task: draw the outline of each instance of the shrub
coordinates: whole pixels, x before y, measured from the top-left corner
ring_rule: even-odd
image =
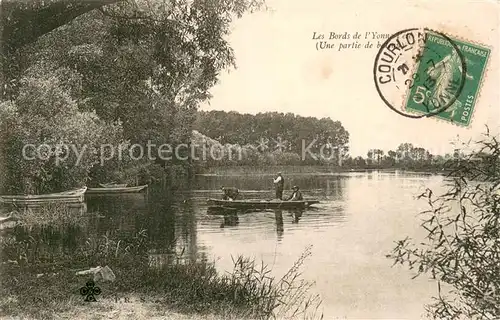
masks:
[[[438,294],[434,302],[427,307],[428,315],[435,319],[499,319],[500,315],[500,190],[500,144],[496,138],[486,133],[486,138],[478,142],[479,148],[465,159],[447,164],[452,168],[448,192],[437,196],[429,189],[420,196],[428,201],[429,209],[422,213],[424,220],[422,227],[427,231],[426,241],[417,246],[410,238],[399,241],[389,257],[396,263],[403,264],[416,271],[416,276],[427,272],[438,282]]]

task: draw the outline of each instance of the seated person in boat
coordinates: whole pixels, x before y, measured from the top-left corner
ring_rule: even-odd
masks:
[[[303,200],[303,198],[302,194],[299,190],[299,187],[297,186],[293,186],[292,188],[293,192],[291,196],[285,201],[298,201]]]
[[[233,201],[231,200],[236,200],[239,195],[239,191],[237,188],[233,187],[226,187],[222,186],[221,189],[223,193],[223,200],[228,200]]]

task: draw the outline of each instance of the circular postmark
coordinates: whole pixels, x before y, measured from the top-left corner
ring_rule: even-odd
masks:
[[[424,28],[412,28],[400,31],[394,34],[384,42],[376,56],[373,70],[375,86],[380,97],[389,108],[403,116],[411,118],[419,118],[428,117],[453,110],[464,87],[466,78],[466,63],[464,57],[459,48],[448,36],[439,32]]]

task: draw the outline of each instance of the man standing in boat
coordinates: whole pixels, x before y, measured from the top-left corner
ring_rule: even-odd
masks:
[[[233,187],[227,187],[221,186],[221,189],[223,193],[223,200],[228,200],[233,201],[231,200],[236,200],[239,194],[239,190],[237,188]]]
[[[281,172],[278,172],[277,176],[273,181],[275,185],[276,197],[276,199],[282,200],[284,187],[284,179]]]

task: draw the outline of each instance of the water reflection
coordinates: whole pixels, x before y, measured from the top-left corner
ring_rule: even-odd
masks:
[[[276,229],[277,237],[278,241],[281,241],[283,237],[284,230],[283,215],[283,210],[277,209],[273,212],[275,213]]]
[[[284,229],[284,225],[283,210],[279,209],[274,210],[276,225],[277,238],[279,242],[283,239]],[[287,214],[284,216],[288,216],[292,218],[291,223],[293,224],[297,224],[305,211],[302,209],[291,209],[286,211]]]
[[[54,264],[61,265],[73,265],[72,256],[76,251],[85,246],[86,236],[81,224],[79,225],[53,226],[30,227],[18,226],[2,234],[2,238],[4,239],[2,257],[2,261],[16,261],[21,265],[32,263],[37,263],[43,265],[50,265]]]
[[[434,178],[426,176],[383,173],[358,173],[350,175],[285,176],[287,193],[292,185],[299,185],[305,198],[318,198],[322,203],[307,210],[230,211],[211,213],[206,202],[207,198],[220,197],[220,185],[240,187],[245,198],[266,199],[273,196],[272,175],[218,177],[198,177],[194,190],[174,197],[159,190],[152,190],[147,194],[107,195],[95,195],[87,197],[87,207],[78,209],[78,224],[62,227],[53,226],[42,230],[16,228],[11,234],[19,241],[27,241],[31,237],[39,242],[27,259],[43,258],[43,261],[54,261],[58,255],[70,257],[72,253],[85,246],[88,240],[106,237],[118,240],[128,240],[142,230],[146,230],[149,242],[148,253],[150,265],[157,266],[170,263],[180,257],[187,259],[221,258],[220,267],[224,268],[224,259],[240,254],[261,257],[279,273],[284,273],[291,266],[306,244],[314,244],[315,251],[308,265],[306,276],[318,282],[318,291],[322,294],[324,304],[334,311],[324,317],[346,314],[353,318],[365,318],[372,315],[382,318],[411,318],[424,304],[422,297],[428,298],[425,284],[407,281],[408,274],[394,271],[383,255],[401,235],[415,233],[419,223],[414,220],[419,208],[412,196],[422,184],[432,182]],[[17,253],[7,252],[8,259],[13,259]]]
[[[195,190],[175,198],[154,189],[147,193],[97,195],[87,195],[85,204],[71,205],[72,215],[79,217],[75,223],[62,226],[50,226],[40,230],[34,229],[17,228],[10,233],[21,242],[31,237],[40,242],[39,247],[48,257],[63,253],[68,254],[85,245],[86,241],[103,237],[119,240],[129,239],[143,230],[147,231],[149,243],[149,254],[152,264],[168,263],[172,258],[172,254],[181,252],[185,259],[195,260],[206,253],[206,244],[199,242],[197,238],[200,226],[206,224],[203,211],[207,212],[204,200],[208,197],[217,197],[220,190],[211,188],[220,184],[237,186],[247,191],[246,197],[264,199],[273,194],[272,181],[268,181],[272,174],[252,177],[204,177],[196,182],[199,188],[207,191],[208,195],[202,195]],[[304,215],[303,210],[273,210],[266,212],[237,211],[225,211],[220,216],[218,229],[231,228],[238,231],[239,228],[250,229],[267,226],[269,213],[274,214],[274,228],[277,241],[282,242],[287,224],[297,225]],[[287,178],[287,185],[300,185],[306,198],[317,198],[329,200],[342,199],[348,177],[342,176],[325,176],[319,177],[297,176]],[[314,214],[314,211],[308,211],[306,216],[310,223],[315,224],[320,216]],[[268,190],[257,190],[263,186]]]
[[[224,221],[223,222],[221,225],[221,228],[223,228],[227,226],[235,226],[239,225],[239,218],[237,214],[236,213],[232,213],[223,216]]]
[[[301,218],[304,211],[305,210],[297,209],[292,211],[293,220],[292,224],[293,223],[297,224],[300,220],[300,218]]]

